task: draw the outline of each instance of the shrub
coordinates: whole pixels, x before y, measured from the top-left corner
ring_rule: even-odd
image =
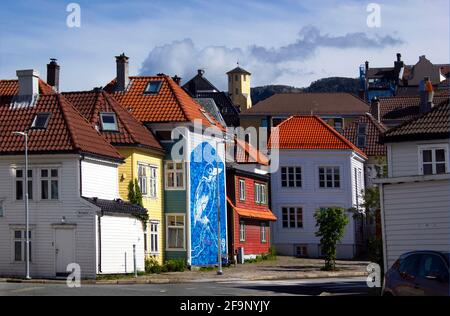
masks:
[[[158,274],[162,272],[162,267],[159,263],[155,257],[150,257],[145,259],[145,272],[149,274]]]
[[[164,265],[168,273],[169,272],[182,272],[186,270],[186,263],[184,259],[174,259],[166,261],[165,265]]]

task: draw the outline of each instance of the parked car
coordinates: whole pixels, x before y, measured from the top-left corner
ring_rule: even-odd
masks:
[[[414,251],[403,254],[386,273],[383,291],[383,296],[450,296],[450,287],[449,283],[450,275],[450,253],[433,251]]]

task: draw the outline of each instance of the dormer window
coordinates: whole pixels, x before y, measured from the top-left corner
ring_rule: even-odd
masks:
[[[160,90],[162,85],[162,81],[151,81],[147,86],[145,90],[145,93],[148,94],[158,94]]]
[[[100,115],[101,119],[102,129],[104,131],[118,131],[118,128],[117,121],[115,113],[101,113]]]
[[[31,126],[32,129],[46,129],[51,115],[50,113],[38,113],[35,117]]]

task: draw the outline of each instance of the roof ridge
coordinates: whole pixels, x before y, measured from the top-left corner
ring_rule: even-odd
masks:
[[[175,99],[183,115],[186,120],[191,121],[186,112],[184,108],[184,105],[180,102],[178,93],[175,90],[172,84],[176,84],[168,75],[164,76],[165,80],[167,80],[169,88],[174,96],[175,96]]]
[[[369,119],[381,133],[383,133],[387,131],[387,127],[381,122],[375,119],[371,113],[366,113],[366,117],[370,118]]]
[[[56,94],[57,98],[64,120],[64,125],[66,125],[68,131],[70,136],[70,142],[71,142],[74,149],[81,149],[77,144],[76,137],[72,129],[71,123],[69,123],[68,117],[66,112],[65,103],[66,99],[64,98],[62,94]]]

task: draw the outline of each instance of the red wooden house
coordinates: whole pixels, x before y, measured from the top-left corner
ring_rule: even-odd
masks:
[[[227,190],[228,212],[229,254],[232,259],[239,254],[242,248],[245,259],[254,258],[259,255],[268,253],[271,245],[270,226],[270,221],[276,221],[276,217],[271,211],[269,207],[269,186],[268,161],[266,157],[253,147],[247,143],[237,140],[236,143],[233,162],[227,163]]]

